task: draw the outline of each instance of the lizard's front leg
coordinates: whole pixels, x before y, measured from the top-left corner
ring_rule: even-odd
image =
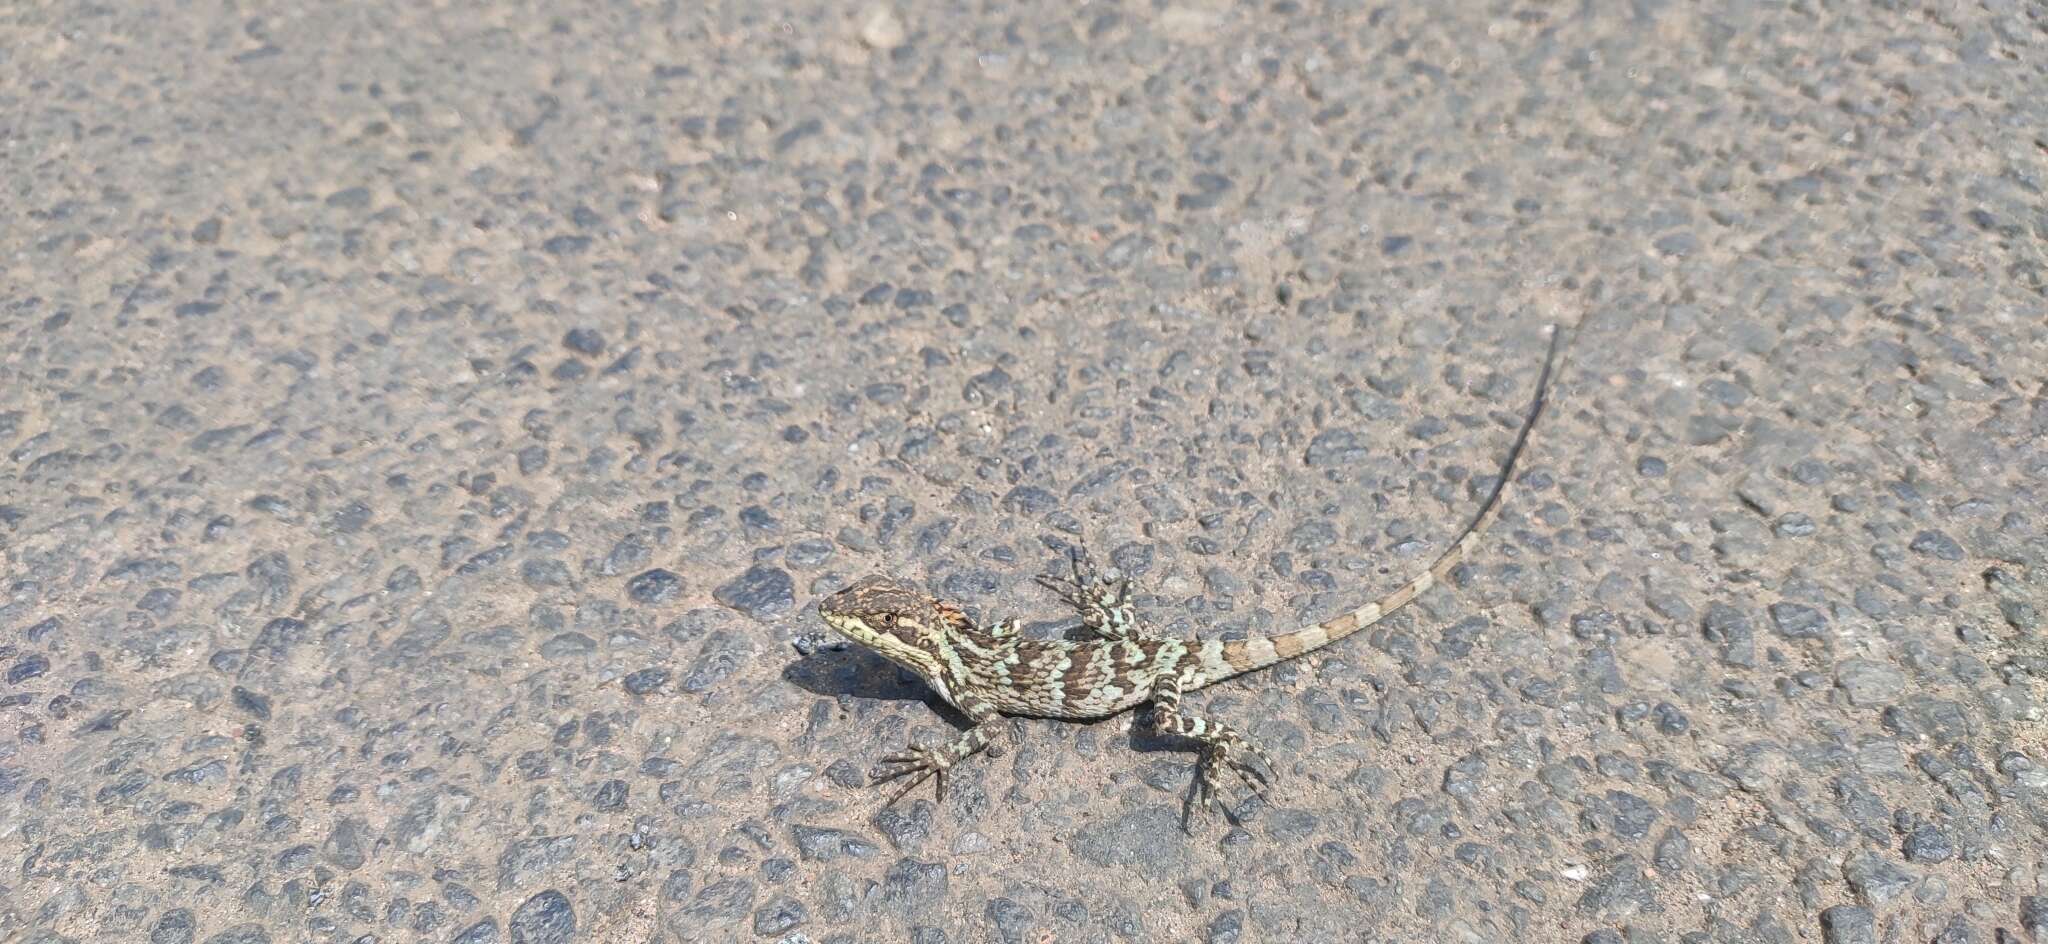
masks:
[[[1183,713],[1180,709],[1181,682],[1178,676],[1169,674],[1155,683],[1152,693],[1152,724],[1156,732],[1190,738],[1203,745],[1193,799],[1213,800],[1227,816],[1231,813],[1221,796],[1221,768],[1227,768],[1245,782],[1254,795],[1263,797],[1277,775],[1277,768],[1264,752],[1227,725]],[[1257,760],[1256,767],[1247,760]]]
[[[892,806],[927,779],[935,779],[935,799],[942,802],[945,794],[946,773],[957,763],[987,747],[999,732],[1000,718],[993,706],[976,699],[959,705],[976,724],[962,733],[949,745],[938,747],[912,745],[903,751],[884,757],[869,774],[874,786],[908,776],[913,778],[883,806]]]
[[[1109,641],[1148,638],[1156,635],[1138,621],[1130,592],[1130,582],[1127,578],[1113,582],[1102,579],[1095,571],[1082,552],[1077,549],[1070,552],[1072,576],[1068,578],[1037,577],[1038,581],[1076,609],[1088,631]]]

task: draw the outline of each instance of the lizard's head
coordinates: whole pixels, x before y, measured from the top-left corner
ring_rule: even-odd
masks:
[[[937,604],[928,596],[910,585],[880,575],[863,578],[820,602],[819,615],[832,628],[849,639],[928,679],[939,672],[939,653],[943,651],[947,621]]]

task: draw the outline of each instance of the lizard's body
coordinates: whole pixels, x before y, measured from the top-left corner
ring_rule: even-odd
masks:
[[[1285,635],[1238,640],[1192,639],[1147,637],[1077,640],[995,639],[940,604],[949,630],[947,641],[961,654],[959,669],[942,676],[942,694],[978,692],[1003,715],[1070,720],[1100,719],[1150,702],[1152,689],[1167,675],[1174,675],[1182,693],[1187,693],[1306,652],[1348,634],[1341,619]],[[1425,580],[1413,593],[1428,589]]]
[[[1072,580],[1044,581],[1077,609],[1094,638],[1042,640],[1021,637],[1014,619],[979,626],[956,606],[932,598],[906,582],[883,576],[866,577],[820,603],[820,614],[829,625],[855,642],[916,673],[976,724],[945,748],[914,747],[884,759],[874,775],[878,781],[917,774],[905,791],[935,776],[942,796],[946,769],[990,744],[999,715],[1081,720],[1103,718],[1150,702],[1156,729],[1201,741],[1206,751],[1197,792],[1216,797],[1219,762],[1262,792],[1271,775],[1245,762],[1247,756],[1274,767],[1259,750],[1226,725],[1182,713],[1180,695],[1314,650],[1360,631],[1441,582],[1466,558],[1502,505],[1518,458],[1541,412],[1564,335],[1556,327],[1528,415],[1503,464],[1501,476],[1468,527],[1430,567],[1384,597],[1322,623],[1283,634],[1239,640],[1167,638],[1139,625],[1130,602],[1128,581],[1111,584],[1084,572],[1077,557]]]

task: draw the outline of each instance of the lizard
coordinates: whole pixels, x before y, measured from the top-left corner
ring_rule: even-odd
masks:
[[[1105,718],[1149,704],[1152,730],[1194,740],[1201,750],[1188,810],[1212,800],[1228,818],[1236,818],[1222,796],[1222,769],[1234,773],[1252,794],[1264,798],[1280,773],[1266,753],[1227,724],[1192,714],[1180,705],[1183,695],[1317,650],[1366,629],[1447,579],[1473,550],[1508,498],[1515,467],[1544,409],[1565,337],[1558,325],[1550,325],[1550,345],[1526,416],[1507,452],[1499,476],[1464,530],[1430,565],[1387,594],[1328,620],[1282,634],[1236,640],[1164,637],[1138,620],[1128,578],[1111,581],[1094,572],[1080,551],[1070,552],[1071,576],[1037,578],[1079,613],[1083,638],[1038,639],[1025,636],[1016,617],[979,625],[958,605],[932,597],[904,579],[878,574],[865,577],[824,598],[817,607],[823,622],[850,641],[911,672],[973,723],[944,746],[913,745],[883,758],[869,773],[871,786],[911,778],[884,806],[891,806],[928,779],[934,779],[936,800],[944,802],[946,773],[969,756],[991,747],[1003,715],[1081,721]]]

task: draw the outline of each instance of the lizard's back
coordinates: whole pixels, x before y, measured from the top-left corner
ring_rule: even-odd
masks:
[[[979,680],[985,683],[1000,713],[1045,718],[1084,719],[1105,717],[1137,706],[1149,700],[1152,686],[1159,673],[1179,664],[1189,642],[1175,639],[1143,639],[1135,640],[1021,640],[1013,658],[973,669]]]

